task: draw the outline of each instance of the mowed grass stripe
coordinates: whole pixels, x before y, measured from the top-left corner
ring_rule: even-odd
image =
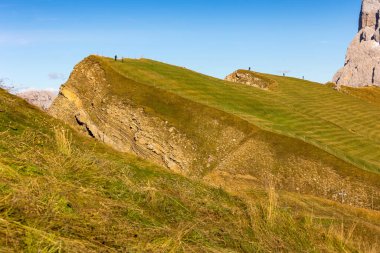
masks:
[[[302,102],[306,104],[298,107],[301,111],[308,107],[308,112],[323,117],[324,119],[332,121],[337,124],[341,124],[342,127],[354,124],[356,129],[362,126],[364,122],[367,127],[366,130],[370,127],[374,128],[378,128],[380,120],[378,107],[370,106],[363,106],[363,101],[338,93],[332,95],[330,90],[329,93],[325,92],[323,96],[317,100],[315,99],[303,99]],[[292,97],[288,100],[293,101],[299,105],[301,99]],[[379,142],[379,136],[375,136],[372,135],[371,138],[376,138]],[[303,95],[310,97],[310,91]],[[374,132],[379,135],[379,131],[370,131],[370,134]],[[351,117],[346,117],[348,112]],[[374,113],[378,117],[373,117]],[[324,110],[320,110],[322,106]],[[368,134],[368,131],[364,132]]]

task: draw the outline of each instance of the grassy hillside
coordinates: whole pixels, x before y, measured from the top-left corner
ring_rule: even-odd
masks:
[[[164,150],[164,158],[177,155],[182,149],[184,156],[175,157],[173,161],[187,161],[186,166],[180,172],[187,175],[213,183],[217,181],[219,186],[223,187],[232,180],[238,185],[245,185],[248,192],[253,188],[265,186],[269,178],[276,178],[274,183],[277,189],[317,196],[351,205],[380,210],[380,174],[360,169],[304,141],[260,129],[252,123],[235,114],[197,102],[170,91],[132,80],[125,75],[118,73],[109,63],[98,57],[88,57],[76,66],[70,78],[61,90],[61,94],[49,112],[54,116],[65,121],[78,130],[90,131],[90,136],[96,136],[100,141],[111,140],[106,143],[118,148],[120,142],[131,147],[131,151],[144,158],[157,162],[164,160],[157,156],[167,145],[172,148]],[[244,89],[246,85],[225,83],[235,87]],[[144,136],[143,141],[139,142],[140,136]],[[82,116],[79,123],[77,114]],[[191,71],[193,75],[204,77]],[[167,133],[159,136],[155,133]],[[169,140],[169,146],[164,142]],[[148,75],[154,72],[143,73]]]
[[[265,76],[277,83],[274,89],[266,90],[234,84],[199,74],[186,69],[144,59],[139,60],[125,59],[123,63],[104,58],[99,58],[106,64],[124,76],[141,83],[169,91],[192,101],[210,106],[235,115],[266,130],[296,138],[314,145],[360,168],[377,173],[380,173],[380,117],[379,119],[380,108],[373,104],[335,91],[328,87],[298,79],[266,75]]]
[[[257,188],[248,196],[233,196],[219,188],[215,188],[173,173],[129,155],[119,153],[91,139],[83,137],[61,123],[21,100],[0,89],[0,252],[282,252],[375,252],[378,248],[380,218],[377,212],[354,208],[311,197],[278,192],[269,184],[266,189]]]

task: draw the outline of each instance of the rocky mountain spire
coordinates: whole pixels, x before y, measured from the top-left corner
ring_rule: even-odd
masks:
[[[350,45],[347,52],[345,64],[343,68],[338,71],[333,80],[338,86],[345,85],[343,86],[360,87],[373,85],[376,86],[380,86],[380,29],[379,25],[380,19],[380,0],[362,0],[362,6],[359,21],[359,31]]]

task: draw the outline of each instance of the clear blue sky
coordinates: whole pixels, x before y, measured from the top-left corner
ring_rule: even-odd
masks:
[[[144,57],[186,67],[213,76],[222,78],[236,69],[252,67],[256,71],[276,74],[289,69],[289,75],[299,77],[304,76],[308,79],[321,82],[329,81],[337,69],[343,65],[346,48],[356,33],[361,0],[188,0],[95,0],[0,0],[0,78],[7,78],[8,82],[28,87],[57,89],[68,77],[74,65],[89,54],[114,55],[136,58]]]

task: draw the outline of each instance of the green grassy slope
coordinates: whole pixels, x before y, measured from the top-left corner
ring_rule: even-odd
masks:
[[[380,220],[377,212],[353,208],[318,199],[275,193],[271,187],[268,191],[257,190],[249,199],[234,197],[221,190],[173,173],[129,155],[119,153],[93,140],[78,135],[59,121],[52,118],[32,106],[0,89],[0,252],[275,252],[351,252],[376,250]],[[311,214],[304,207],[312,203],[316,211]]]
[[[199,74],[186,69],[144,59],[140,60],[124,59],[123,63],[104,58],[98,58],[124,76],[139,82],[169,91],[190,100],[216,108],[238,116],[264,129],[299,139],[312,144],[365,170],[380,173],[380,109],[375,105],[345,94],[339,93],[328,87],[298,79],[266,75],[264,75],[277,83],[276,88],[268,91],[242,85],[238,85]]]

